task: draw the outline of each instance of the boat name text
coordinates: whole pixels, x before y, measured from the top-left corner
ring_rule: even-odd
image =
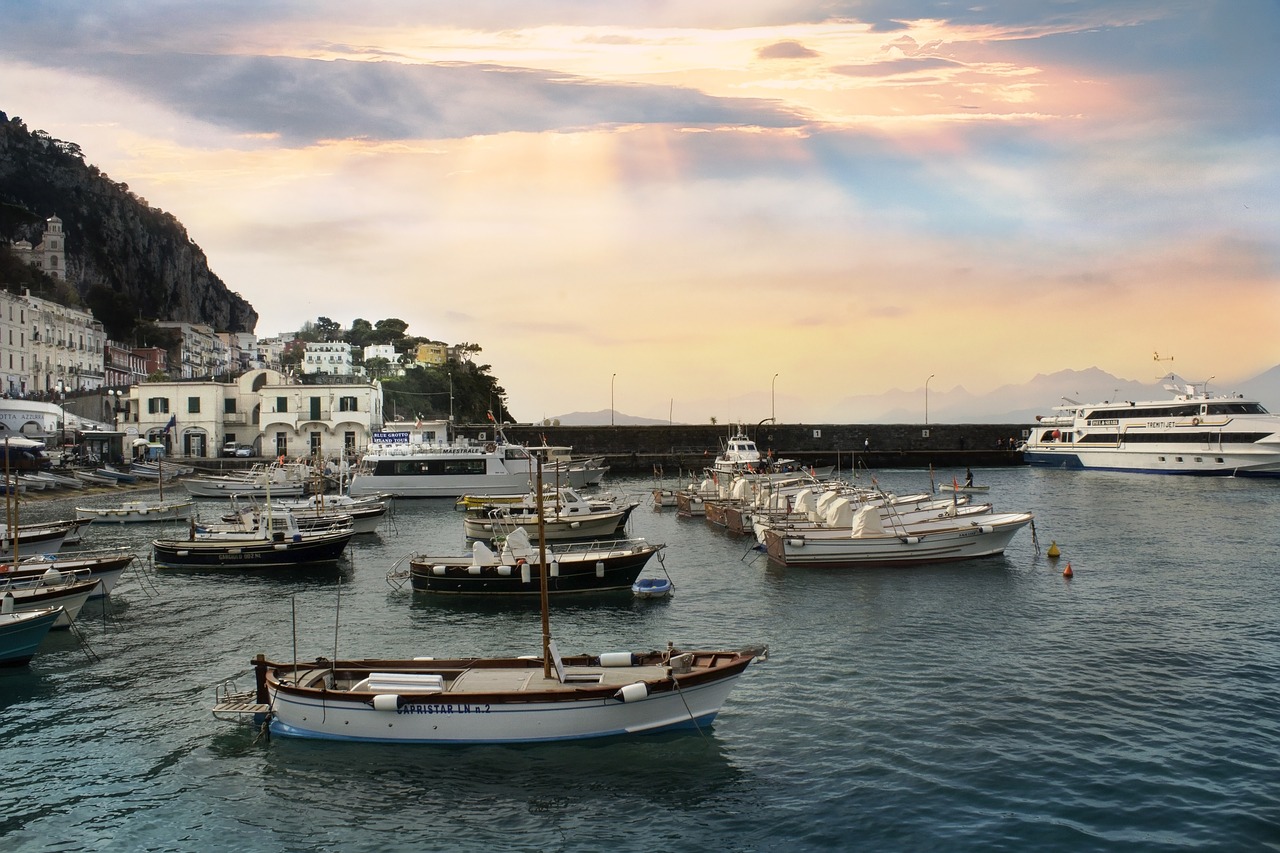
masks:
[[[491,704],[469,704],[447,705],[425,704],[405,704],[396,709],[396,713],[401,715],[410,714],[442,714],[446,715],[459,714],[486,714],[491,713]]]

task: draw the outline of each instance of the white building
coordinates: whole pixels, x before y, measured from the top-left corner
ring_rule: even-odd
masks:
[[[102,324],[94,319],[90,312],[35,297],[25,290],[16,303],[11,301],[12,295],[6,294],[3,323],[5,346],[12,337],[18,347],[25,347],[27,355],[25,371],[20,366],[23,362],[22,358],[13,359],[17,371],[13,374],[17,379],[6,384],[22,387],[25,381],[24,394],[41,393],[47,396],[102,388],[105,382],[104,353],[106,338]],[[25,337],[10,324],[11,313],[25,332]],[[7,372],[10,352],[5,353],[5,368]]]
[[[342,376],[350,376],[356,373],[353,363],[352,349],[350,343],[338,342],[308,342],[301,366],[303,374],[322,374]]]
[[[169,369],[176,378],[191,379],[212,377],[226,370],[227,358],[225,344],[209,325],[176,321],[160,321],[155,324],[161,328],[178,330],[181,336],[180,355],[177,362],[170,361]]]
[[[372,433],[383,424],[381,383],[354,382],[346,384],[304,385],[289,381],[279,370],[251,370],[231,382],[147,382],[133,388],[126,423],[122,424],[128,436],[163,441],[173,457],[215,458],[225,444],[251,445],[258,456],[292,458],[317,455],[334,460],[346,452],[353,455],[371,441]]]

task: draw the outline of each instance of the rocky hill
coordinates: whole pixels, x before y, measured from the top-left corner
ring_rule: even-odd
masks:
[[[206,257],[174,215],[152,208],[130,191],[126,183],[114,181],[96,167],[86,163],[77,145],[52,138],[41,130],[29,131],[21,120],[0,113],[0,242],[28,241],[38,244],[45,219],[56,214],[64,223],[67,278],[74,284],[83,303],[102,321],[112,339],[127,339],[139,318],[205,323],[219,331],[253,331],[259,316],[250,304],[210,271]]]

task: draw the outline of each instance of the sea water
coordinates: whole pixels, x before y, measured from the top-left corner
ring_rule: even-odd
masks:
[[[974,472],[999,510],[1032,510],[1037,520],[999,557],[910,569],[778,569],[744,539],[650,505],[650,479],[613,479],[606,487],[641,501],[630,532],[667,545],[645,574],[670,576],[676,590],[669,600],[638,601],[626,593],[554,601],[552,630],[564,653],[769,644],[769,660],[748,668],[709,731],[567,744],[451,747],[367,745],[262,738],[255,728],[213,719],[216,686],[228,678],[246,690],[253,654],[277,658],[504,655],[538,653],[541,633],[536,604],[453,600],[390,585],[386,573],[409,552],[462,553],[462,523],[451,501],[398,501],[377,536],[356,538],[339,569],[275,577],[156,572],[146,563],[155,527],[89,527],[83,546],[128,545],[141,555],[106,606],[82,612],[79,633],[52,634],[29,667],[0,673],[0,851],[17,851],[832,850],[1280,850],[1280,525],[1280,483],[1007,468]],[[928,471],[881,471],[875,480],[899,492],[930,488]],[[70,516],[77,499],[24,504],[23,520]],[[204,516],[221,507],[201,500]]]

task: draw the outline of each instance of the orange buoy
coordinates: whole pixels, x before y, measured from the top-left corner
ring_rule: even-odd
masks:
[[[1072,568],[1070,563],[1068,562],[1065,567],[1062,573],[1064,577],[1068,578],[1073,577],[1073,573]]]

